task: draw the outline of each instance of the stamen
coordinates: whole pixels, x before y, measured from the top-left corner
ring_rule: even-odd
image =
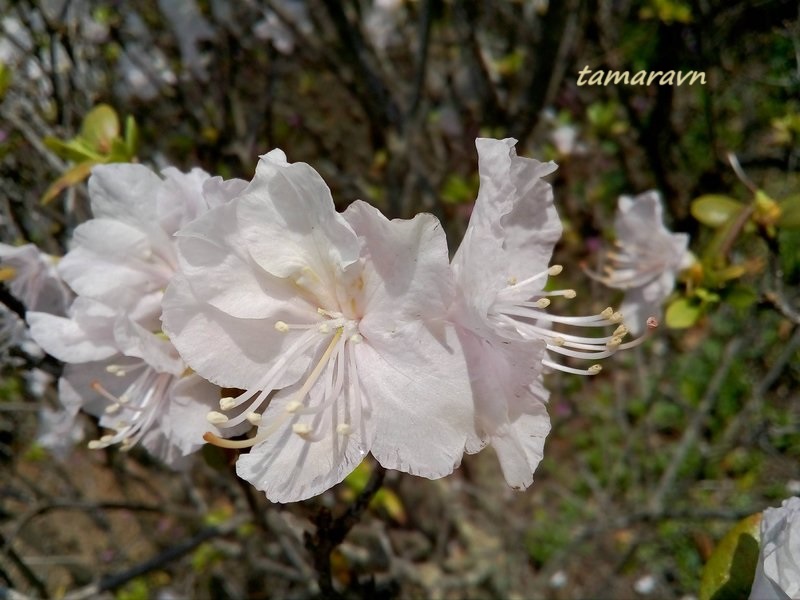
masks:
[[[309,425],[302,423],[297,423],[292,426],[293,432],[301,436],[306,436],[312,433],[313,429]]]
[[[207,421],[212,424],[216,425],[220,425],[228,422],[229,418],[225,415],[219,412],[215,411],[210,411],[206,416]]]
[[[579,375],[596,375],[602,370],[602,366],[598,364],[593,365],[587,369],[579,369],[556,363],[545,358],[542,362],[545,366],[567,373]]]
[[[230,410],[236,406],[236,399],[232,397],[228,396],[229,397],[224,397],[219,400],[219,405],[221,410],[224,411]]]

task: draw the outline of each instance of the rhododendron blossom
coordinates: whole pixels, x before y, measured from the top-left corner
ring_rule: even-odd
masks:
[[[602,275],[588,273],[609,287],[626,290],[620,310],[625,315],[626,323],[633,333],[639,333],[643,328],[648,317],[661,314],[663,303],[674,290],[676,274],[692,265],[694,259],[688,249],[689,235],[682,233],[672,233],[663,223],[663,209],[659,193],[652,190],[634,197],[620,196],[614,226],[617,239],[614,250],[607,252],[608,263]]]
[[[569,359],[600,360],[635,342],[622,343],[628,329],[622,324],[622,315],[609,308],[598,314],[578,317],[554,315],[546,310],[552,297],[574,298],[576,294],[572,289],[544,290],[548,278],[562,272],[561,265],[548,266],[554,246],[561,234],[562,227],[553,203],[552,187],[541,179],[555,170],[556,164],[518,157],[514,149],[515,140],[478,139],[480,189],[466,234],[452,262],[458,290],[452,312],[469,359],[476,404],[477,439],[472,439],[466,451],[478,451],[482,443],[489,442],[496,449],[507,483],[516,488],[526,488],[532,481],[532,474],[542,457],[543,444],[550,427],[545,405],[548,395],[541,382],[542,369],[547,367],[569,373],[591,375],[600,371],[600,364],[579,368],[551,358],[550,353]],[[608,335],[590,336],[574,332],[578,328],[614,327]],[[553,330],[555,323],[569,331]]]
[[[251,449],[237,460],[237,472],[276,502],[289,502],[315,496],[345,478],[370,451],[383,466],[431,478],[447,475],[458,465],[474,418],[464,356],[445,315],[454,293],[444,233],[434,216],[421,214],[410,220],[388,220],[370,205],[356,200],[343,214],[336,213],[329,189],[315,170],[305,163],[289,163],[277,149],[262,157],[251,185],[237,199],[204,215],[178,233],[182,274],[169,285],[164,303],[164,328],[191,368],[218,385],[245,391],[220,400],[219,410],[209,412],[208,421],[222,429],[248,422],[259,427],[253,438],[237,441],[222,440],[210,432],[205,439],[223,447]]]
[[[177,263],[173,233],[181,226],[243,189],[243,181],[223,182],[197,169],[186,175],[174,169],[165,170],[163,179],[142,165],[118,164],[96,167],[88,184],[94,218],[75,228],[71,249],[58,265],[59,273],[77,295],[65,318],[35,311],[27,314],[33,338],[49,353],[68,364],[59,385],[64,418],[73,420],[79,409],[102,416],[100,424],[112,431],[89,444],[96,449],[120,442],[125,450],[140,442],[156,455],[170,464],[201,446],[203,406],[213,405],[219,398],[219,388],[186,371],[185,364],[160,328],[162,294],[173,274]]]

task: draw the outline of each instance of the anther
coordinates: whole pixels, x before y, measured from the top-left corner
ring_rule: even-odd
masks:
[[[614,336],[606,343],[606,347],[610,350],[612,350],[618,348],[622,342],[622,338],[618,336]]]
[[[258,413],[253,412],[249,414],[248,414],[246,418],[248,422],[255,426],[259,425],[262,419],[262,415]]]
[[[219,406],[222,411],[226,411],[232,409],[236,404],[235,398],[231,397],[224,397],[219,400]]]
[[[588,368],[588,371],[590,375],[595,375],[601,372],[603,367],[599,364],[594,364]]]
[[[615,312],[607,319],[613,323],[621,323],[623,319],[623,315],[619,312]]]
[[[210,411],[206,416],[207,421],[212,424],[216,425],[220,425],[225,423],[229,420],[227,416],[219,412],[215,411]]]
[[[317,328],[319,333],[326,334],[330,332],[330,328],[328,324],[326,323],[322,323]]]
[[[561,265],[553,265],[548,268],[548,274],[551,276],[556,276],[560,274],[563,270],[563,266]]]
[[[298,401],[294,400],[286,404],[285,411],[288,413],[294,413],[302,407],[302,403]]]
[[[565,338],[559,337],[555,337],[550,340],[550,344],[557,346],[563,346],[566,342]]]
[[[623,324],[619,326],[618,326],[613,333],[612,336],[617,337],[621,337],[627,335],[629,332],[628,328]]]
[[[114,403],[106,407],[104,411],[107,414],[113,414],[119,411],[121,407],[122,406],[118,403]]]
[[[576,297],[577,295],[576,291],[573,289],[565,289],[567,290],[563,290],[563,296],[568,299],[572,299]]]
[[[517,284],[518,280],[518,278],[513,276],[509,276],[507,279],[507,285],[512,286]]]
[[[88,442],[87,447],[92,450],[100,449],[105,447],[105,443],[104,445],[100,440],[92,440]]]
[[[306,436],[312,433],[312,428],[308,424],[300,423],[295,423],[292,427],[293,432],[300,436]]]
[[[342,435],[349,435],[352,431],[352,427],[347,423],[341,423],[336,428],[338,433]]]
[[[274,328],[278,331],[282,333],[285,333],[289,331],[289,328],[288,324],[283,321],[280,321],[280,320],[275,323]]]
[[[99,438],[99,442],[103,444],[109,444],[113,441],[114,437],[113,435],[107,434],[102,436]]]
[[[613,316],[614,312],[614,311],[612,307],[607,307],[607,308],[603,310],[600,314],[600,316],[604,319],[608,320],[609,319]]]
[[[551,303],[550,299],[546,298],[541,298],[535,302],[536,307],[541,308],[547,308]]]
[[[354,344],[357,344],[362,342],[363,341],[363,337],[358,333],[354,333],[349,337],[349,341]]]

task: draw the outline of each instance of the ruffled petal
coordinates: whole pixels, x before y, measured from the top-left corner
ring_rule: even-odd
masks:
[[[474,429],[474,409],[465,357],[452,327],[444,322],[434,323],[412,322],[392,331],[362,329],[364,343],[355,346],[358,375],[364,391],[365,410],[370,413],[376,431],[371,453],[385,467],[429,478],[438,478],[451,473],[460,463],[470,429]]]
[[[282,151],[274,150],[260,159],[253,181],[236,202],[239,233],[250,254],[261,267],[276,277],[291,277],[309,293],[317,306],[332,308],[339,303],[332,295],[336,289],[348,286],[349,280],[357,278],[358,274],[347,269],[359,259],[360,246],[356,235],[341,215],[336,212],[329,189],[317,172],[306,163],[288,163]]]
[[[362,201],[356,201],[346,209],[344,216],[364,243],[363,295],[364,301],[363,310],[365,327],[379,327],[381,322],[388,328],[405,321],[442,317],[447,311],[454,293],[454,285],[449,263],[446,238],[440,223],[433,215],[420,214],[409,220],[388,220],[377,209]]]
[[[271,318],[293,302],[303,305],[304,301],[297,297],[297,290],[292,281],[277,278],[263,270],[250,256],[241,239],[234,204],[228,204],[216,208],[181,230],[178,235],[178,243],[181,271],[191,282],[192,290],[199,301],[205,302],[231,316],[243,318]],[[307,308],[306,312],[313,312],[316,308]]]

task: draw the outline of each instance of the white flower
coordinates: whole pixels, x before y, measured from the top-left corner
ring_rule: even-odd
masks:
[[[12,294],[29,310],[63,315],[71,299],[71,294],[56,271],[57,258],[42,252],[32,243],[17,247],[0,243],[0,281],[6,281]]]
[[[480,189],[466,234],[452,261],[457,287],[456,299],[451,314],[468,357],[476,406],[477,439],[471,439],[466,449],[473,453],[488,441],[496,450],[506,480],[513,488],[524,489],[532,483],[532,475],[542,457],[543,446],[550,427],[545,405],[548,395],[542,384],[541,375],[544,366],[570,373],[590,375],[601,371],[597,364],[581,370],[552,360],[545,351],[571,358],[594,360],[605,358],[621,347],[626,328],[620,324],[621,316],[609,308],[599,314],[581,317],[563,317],[545,312],[552,296],[575,297],[573,289],[544,291],[548,277],[561,273],[561,266],[548,266],[554,246],[561,234],[562,227],[553,203],[552,187],[541,179],[555,170],[556,165],[518,157],[514,149],[515,140],[478,139]],[[617,327],[610,336],[590,337],[552,330],[553,323],[573,327]]]
[[[800,598],[800,498],[793,497],[783,501],[780,508],[768,508],[763,513],[760,529],[760,550],[750,600],[788,600]]]
[[[141,441],[150,451],[170,464],[202,446],[202,421],[208,407],[219,401],[219,389],[195,376],[185,376],[186,366],[160,329],[162,293],[175,272],[177,259],[173,234],[179,228],[244,188],[244,181],[223,182],[197,169],[186,175],[174,169],[164,169],[164,180],[142,165],[116,164],[96,168],[88,184],[94,218],[80,225],[73,234],[72,248],[59,264],[59,273],[78,295],[65,318],[33,311],[27,314],[33,338],[49,353],[68,364],[59,386],[64,420],[73,419],[80,408],[101,417],[101,425],[114,431],[89,444],[95,448],[121,443],[126,450]]]
[[[445,238],[437,219],[423,214],[409,221],[388,221],[374,208],[357,200],[342,214],[336,213],[329,190],[317,172],[305,163],[289,164],[281,151],[275,150],[262,157],[250,187],[234,201],[208,213],[178,233],[182,275],[170,284],[164,302],[164,328],[191,368],[218,385],[246,390],[237,397],[223,398],[207,419],[223,429],[246,421],[259,426],[256,436],[236,443],[206,435],[206,440],[224,447],[252,449],[237,460],[237,472],[276,502],[296,501],[316,495],[340,482],[370,451],[383,466],[431,478],[445,476],[459,464],[473,416],[465,364],[452,328],[443,320],[453,292]]]
[[[592,275],[609,287],[626,290],[626,294],[620,309],[630,330],[635,334],[641,332],[648,317],[660,317],[662,310],[662,304],[673,291],[677,273],[691,265],[694,259],[688,248],[689,236],[682,233],[673,234],[663,223],[663,211],[660,196],[655,190],[634,197],[620,196],[615,222],[616,249],[606,254],[610,263],[605,267],[603,275]]]

